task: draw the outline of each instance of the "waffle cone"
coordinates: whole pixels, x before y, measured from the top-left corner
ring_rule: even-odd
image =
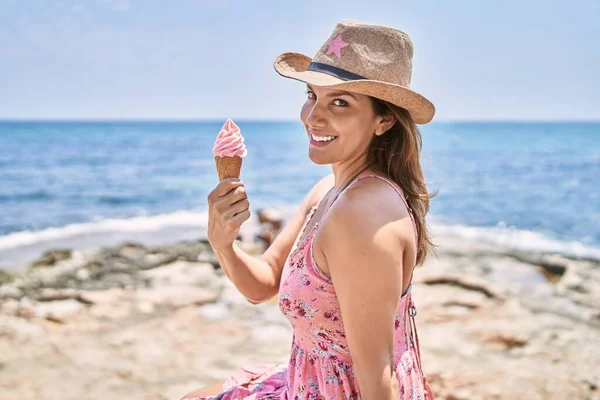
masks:
[[[219,180],[232,177],[239,178],[241,170],[242,162],[242,158],[237,156],[231,157],[222,157],[216,156],[215,158],[217,171],[219,176]]]

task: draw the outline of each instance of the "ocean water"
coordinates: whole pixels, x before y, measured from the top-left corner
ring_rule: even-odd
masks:
[[[148,242],[166,242],[186,238],[200,237],[206,234],[206,197],[218,182],[211,150],[216,136],[224,121],[192,122],[10,122],[0,122],[0,267],[12,268],[38,255],[41,250],[59,246],[89,248],[125,240]],[[422,127],[423,143],[422,163],[430,189],[439,193],[431,202],[430,224],[434,234],[448,234],[485,241],[523,250],[559,252],[583,257],[600,258],[600,123],[568,122],[541,123],[537,122],[431,123]],[[314,183],[329,172],[331,167],[314,165],[308,158],[308,140],[299,121],[280,122],[236,121],[243,131],[249,153],[244,162],[242,175],[253,211],[266,206],[281,208],[288,216]]]

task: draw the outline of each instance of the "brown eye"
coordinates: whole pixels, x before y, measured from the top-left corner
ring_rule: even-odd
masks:
[[[346,107],[350,104],[344,100],[340,99],[336,99],[332,101],[335,102],[341,102],[337,104],[336,105],[336,106],[341,107]],[[308,95],[309,100],[310,99],[314,99],[313,100],[317,97],[316,96],[313,91],[308,90],[304,92]],[[311,97],[311,95],[313,95],[316,97]]]
[[[311,94],[313,95],[315,94],[311,91],[307,90],[305,93],[307,94],[309,99],[312,99]]]

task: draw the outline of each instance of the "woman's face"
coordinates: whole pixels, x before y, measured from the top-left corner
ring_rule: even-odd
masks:
[[[387,117],[375,116],[370,98],[362,94],[346,92],[330,88],[307,85],[307,99],[301,110],[301,119],[309,137],[309,156],[312,161],[318,164],[333,164],[343,162],[352,162],[358,160],[365,155],[374,134],[382,134],[392,126],[394,121]]]

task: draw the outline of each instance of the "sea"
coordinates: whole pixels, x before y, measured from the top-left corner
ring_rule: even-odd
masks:
[[[9,269],[21,267],[47,250],[55,248],[91,249],[126,241],[153,244],[206,237],[207,224],[207,196],[218,183],[212,151],[214,140],[225,120],[206,121],[0,121],[0,268]],[[600,122],[487,122],[435,122],[421,127],[423,146],[421,159],[430,192],[435,192],[428,221],[434,236],[446,235],[489,243],[520,251],[550,252],[583,258],[600,259]],[[245,138],[248,154],[243,163],[242,176],[252,210],[268,207],[279,208],[288,218],[314,183],[331,172],[331,166],[313,164],[308,157],[308,141],[301,121],[278,121],[236,120]],[[241,230],[251,236],[257,226],[255,214]]]

